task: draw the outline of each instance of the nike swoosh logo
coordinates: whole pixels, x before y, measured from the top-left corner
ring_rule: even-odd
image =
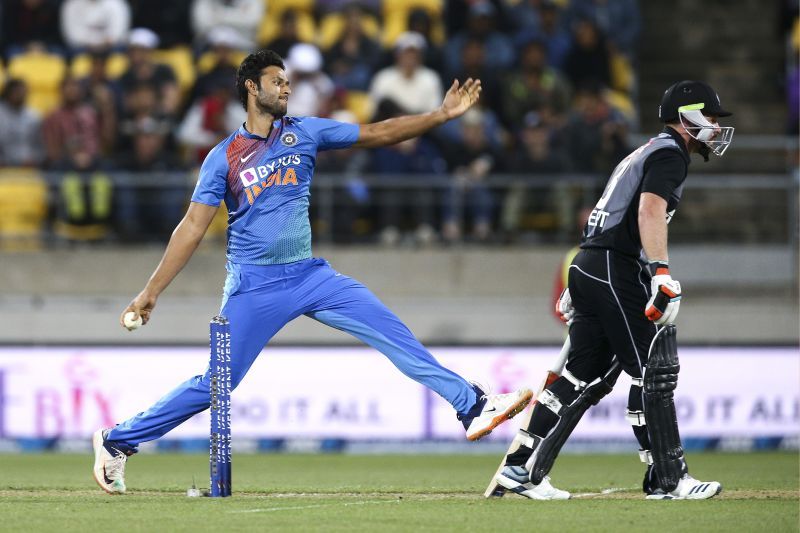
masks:
[[[240,158],[240,159],[242,163],[246,163],[254,154],[255,156],[256,150],[245,157]]]

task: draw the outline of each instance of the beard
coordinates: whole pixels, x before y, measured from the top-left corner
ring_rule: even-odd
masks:
[[[276,98],[271,101],[266,101],[259,98],[256,102],[258,110],[263,113],[272,115],[276,119],[280,119],[287,114],[288,101],[282,100]]]

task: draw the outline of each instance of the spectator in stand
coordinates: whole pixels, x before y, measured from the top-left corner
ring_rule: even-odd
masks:
[[[480,79],[482,87],[481,97],[478,105],[485,109],[489,109],[498,116],[501,112],[501,89],[500,84],[501,74],[487,60],[485,47],[482,41],[478,39],[469,39],[462,47],[461,70],[449,73],[445,79],[450,80],[454,79],[465,80],[469,78]]]
[[[528,111],[539,111],[546,108],[558,115],[565,115],[569,109],[570,101],[570,89],[569,85],[560,73],[555,69],[548,65],[545,46],[541,41],[533,40],[526,44],[520,51],[519,68],[510,75],[506,84],[503,99],[503,115],[505,124],[513,130],[518,130],[522,125],[522,120]]]
[[[132,172],[170,172],[182,169],[182,165],[171,148],[171,130],[167,122],[153,117],[146,117],[136,122],[135,129],[132,133],[130,145],[118,155],[118,167]],[[169,228],[174,228],[174,223]]]
[[[559,146],[556,132],[539,112],[531,111],[523,117],[522,126],[517,135],[517,149],[513,151],[508,160],[507,170],[512,173],[549,174],[563,173],[567,168],[567,158],[562,146]]]
[[[45,118],[42,129],[47,165],[51,170],[64,171],[60,184],[60,196],[58,204],[59,219],[71,226],[86,226],[105,225],[111,217],[112,186],[108,177],[99,171],[101,166],[100,152],[101,144],[100,124],[97,111],[87,103],[80,83],[72,77],[66,77],[62,82],[62,105]]]
[[[564,72],[574,87],[590,84],[600,84],[605,87],[610,86],[611,76],[609,50],[605,38],[594,23],[588,19],[579,19],[574,23],[573,30],[574,42],[565,60],[564,67]]]
[[[364,33],[362,24],[363,10],[359,4],[348,4],[344,11],[345,23],[341,36],[327,52],[325,63],[335,85],[349,90],[364,91],[368,89],[372,73],[379,58],[380,45]]]
[[[154,125],[158,125],[159,131],[167,132],[167,144],[171,147],[173,143],[169,134],[174,126],[174,122],[170,116],[163,113],[160,109],[158,101],[159,97],[156,87],[146,82],[141,82],[131,88],[126,94],[124,112],[118,128],[119,138],[116,145],[123,151],[131,147],[135,135],[139,132],[146,129],[152,131]]]
[[[433,21],[427,10],[419,8],[411,11],[408,16],[407,27],[408,31],[418,33],[424,37],[427,45],[424,51],[422,62],[428,67],[440,73],[443,68],[443,52],[440,46],[436,44],[433,35]]]
[[[41,145],[41,119],[38,114],[26,105],[27,87],[23,80],[11,78],[7,81],[0,94],[0,166],[38,166],[44,160]]]
[[[118,158],[118,166],[128,171],[128,186],[118,186],[116,190],[115,215],[120,236],[127,241],[135,241],[167,238],[182,216],[187,192],[185,180],[174,173],[182,168],[171,147],[169,124],[154,117],[144,117],[134,122],[129,143]],[[144,178],[144,184],[140,178]]]
[[[499,21],[505,21],[508,17],[508,6],[518,3],[520,0],[488,0],[445,0],[444,13],[443,20],[445,24],[445,28],[447,36],[453,36],[466,29],[468,25],[470,16],[470,9],[472,5],[479,2],[484,3],[491,3],[495,9],[495,13],[499,15]],[[502,30],[506,31],[507,29],[503,23]]]
[[[188,44],[192,42],[192,32],[189,22],[191,0],[128,0],[132,11],[132,26],[150,29],[159,36],[162,47],[167,48]]]
[[[291,116],[326,116],[330,114],[334,92],[334,85],[330,78],[322,71],[323,63],[322,54],[316,46],[306,43],[299,43],[291,48],[285,62],[288,76],[291,82],[291,96],[289,100],[287,114]]]
[[[73,51],[99,47],[114,48],[123,46],[130,27],[130,8],[125,0],[65,0],[61,6],[61,31],[64,41]]]
[[[254,46],[258,29],[264,14],[265,4],[264,0],[194,0],[191,11],[191,18],[192,26],[196,39],[204,43],[210,30],[218,26],[225,26],[233,28],[244,39],[248,42],[250,47]]]
[[[452,176],[451,185],[445,192],[443,215],[443,236],[446,241],[452,243],[459,241],[462,237],[465,218],[471,219],[472,235],[477,241],[485,241],[490,237],[493,202],[492,194],[486,183],[486,179],[502,163],[502,157],[494,147],[486,132],[485,113],[476,107],[466,112],[460,119],[462,143],[450,143],[446,154]]]
[[[412,232],[410,236],[418,245],[429,245],[436,239],[436,233],[434,229],[436,197],[435,191],[419,182],[410,187],[408,180],[403,178],[416,175],[446,175],[447,163],[433,143],[425,137],[417,137],[392,145],[372,150],[370,169],[374,174],[384,174],[393,176],[396,184],[398,176],[402,176],[400,187],[394,188],[387,183],[375,192],[381,243],[391,246],[399,243],[406,228]],[[403,115],[405,111],[398,105],[390,100],[384,100],[379,104],[374,121],[379,121]]]
[[[522,176],[551,176],[554,185],[558,184],[557,175],[567,170],[567,157],[557,139],[557,135],[544,114],[532,110],[524,115],[521,129],[518,134],[516,148],[508,158],[507,171]],[[552,207],[552,188],[545,191],[538,190],[532,191],[523,181],[510,185],[505,195],[500,222],[503,231],[507,238],[513,238],[519,230],[523,213],[527,211],[543,212]]]
[[[99,119],[97,111],[86,102],[85,95],[79,82],[71,77],[66,77],[61,84],[62,105],[45,118],[42,129],[48,167],[60,170],[91,170],[97,167],[99,161],[101,142]]]
[[[443,95],[441,82],[436,72],[422,65],[422,59],[426,45],[425,39],[422,35],[412,32],[405,32],[399,36],[394,45],[395,57],[394,65],[380,70],[373,78],[370,90],[370,96],[375,103],[385,99],[391,100],[397,104],[407,113],[422,113],[436,109],[440,105]]]
[[[599,31],[606,36],[612,51],[621,53],[629,57],[634,57],[639,34],[641,29],[641,19],[637,0],[571,0],[568,10],[570,20],[577,21],[584,19],[592,21]]]
[[[513,32],[539,32],[541,21],[541,8],[543,4],[543,0],[517,0],[515,3],[507,2],[509,5],[507,9],[507,19]]]
[[[214,146],[243,124],[246,119],[246,114],[234,93],[234,86],[227,82],[219,81],[209,94],[195,101],[189,109],[178,129],[177,136],[179,143],[193,150],[191,163],[199,165]]]
[[[574,109],[571,114],[564,132],[564,136],[573,171],[584,173],[598,173],[606,176],[630,151],[627,142],[627,125],[623,116],[610,105],[604,94],[602,87],[597,84],[590,84],[578,89],[574,102]]]
[[[335,242],[343,242],[347,243],[365,241],[369,225],[362,223],[370,219],[372,208],[370,191],[362,178],[367,169],[371,155],[371,151],[352,148],[341,149],[321,151],[317,154],[315,182],[320,183],[330,180],[329,173],[343,174],[344,182],[333,188],[333,203],[336,207],[331,215],[332,219],[332,227],[330,231]],[[344,109],[338,109],[331,114],[330,119],[351,124],[357,124],[358,120],[354,114]],[[320,212],[312,205],[312,227],[315,214]],[[359,219],[363,222],[358,224]]]
[[[211,29],[208,35],[210,50],[213,55],[214,66],[207,72],[198,77],[193,88],[192,101],[205,96],[222,83],[227,83],[231,86],[235,85],[238,60],[234,58],[235,51],[243,48],[247,45],[232,28],[222,26]]]
[[[484,43],[487,55],[492,58],[493,65],[499,69],[506,69],[512,66],[515,59],[515,53],[512,41],[504,34],[496,30],[495,26],[497,10],[492,3],[485,1],[478,1],[470,5],[466,30],[460,32],[449,39],[445,49],[445,66],[448,71],[458,71],[461,67],[461,60],[462,48],[469,39],[478,39]]]
[[[572,39],[570,33],[566,28],[560,7],[552,0],[540,0],[538,11],[538,24],[534,26],[520,25],[516,37],[517,43],[526,43],[536,39],[544,43],[547,51],[548,64],[556,69],[562,69],[567,55],[572,45]],[[538,3],[534,0],[529,0],[526,4],[529,9],[534,9],[533,5]]]
[[[341,12],[349,6],[355,3],[362,7],[364,9],[375,15],[379,13],[384,0],[316,0],[314,3],[318,11],[322,14],[336,13]]]
[[[25,45],[30,42],[39,42],[49,49],[56,49],[62,46],[59,24],[59,12],[57,3],[53,0],[7,0],[3,2],[2,13],[2,46],[6,55],[13,55],[16,51],[24,49]]]
[[[142,83],[152,84],[156,89],[161,110],[165,114],[174,115],[178,112],[180,104],[180,93],[174,72],[169,66],[153,62],[152,51],[159,46],[159,38],[154,32],[145,28],[136,28],[130,32],[128,43],[128,50],[129,68],[120,78],[120,83],[124,93],[133,87]]]
[[[121,90],[117,82],[108,78],[106,68],[108,53],[104,50],[91,50],[91,64],[89,74],[85,77],[79,80],[83,91],[87,98],[87,102],[97,110],[100,129],[101,147],[102,156],[111,156],[116,144],[118,116],[118,111],[121,107]]]
[[[171,135],[174,125],[173,121],[159,110],[157,90],[151,83],[142,82],[130,89],[125,98],[125,113],[120,121],[118,146],[119,150],[115,161],[117,168],[123,171],[142,172],[149,170],[168,170],[174,166],[178,166],[174,158],[166,158],[170,165],[161,165],[165,159],[161,151],[167,150],[171,153],[174,145]],[[117,232],[121,238],[127,241],[137,241],[145,237],[146,222],[144,218],[143,206],[152,195],[152,191],[142,185],[139,174],[119,173],[115,189],[115,215]],[[165,187],[164,191],[171,205],[163,207],[168,212],[173,206],[174,194],[170,196],[169,189]],[[183,206],[182,197],[177,204]]]
[[[277,36],[271,41],[265,44],[264,47],[273,50],[282,57],[287,57],[290,49],[296,44],[301,42],[298,25],[298,13],[293,9],[286,9],[281,15],[281,19],[280,30]]]

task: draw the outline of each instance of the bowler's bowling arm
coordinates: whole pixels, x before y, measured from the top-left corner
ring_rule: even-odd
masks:
[[[171,282],[188,262],[201,241],[217,211],[217,207],[195,202],[191,202],[186,214],[173,232],[166,249],[161,260],[149,279],[145,287],[123,311],[120,317],[120,323],[124,328],[124,318],[125,314],[132,311],[137,316],[141,316],[144,324],[148,322],[152,311],[160,294]]]

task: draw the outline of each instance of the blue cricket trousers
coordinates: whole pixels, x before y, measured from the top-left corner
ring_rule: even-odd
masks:
[[[239,384],[266,343],[288,322],[303,315],[350,334],[380,351],[404,374],[434,391],[450,403],[458,413],[466,413],[476,403],[476,395],[471,385],[463,378],[442,366],[422,345],[409,330],[375,295],[359,282],[335,271],[325,259],[311,258],[284,265],[242,265],[229,263],[221,313],[229,319],[231,331],[232,384],[234,388]],[[204,374],[193,377],[181,384],[146,410],[121,423],[111,430],[108,439],[136,447],[139,443],[157,439],[194,415],[210,407],[208,367]]]

